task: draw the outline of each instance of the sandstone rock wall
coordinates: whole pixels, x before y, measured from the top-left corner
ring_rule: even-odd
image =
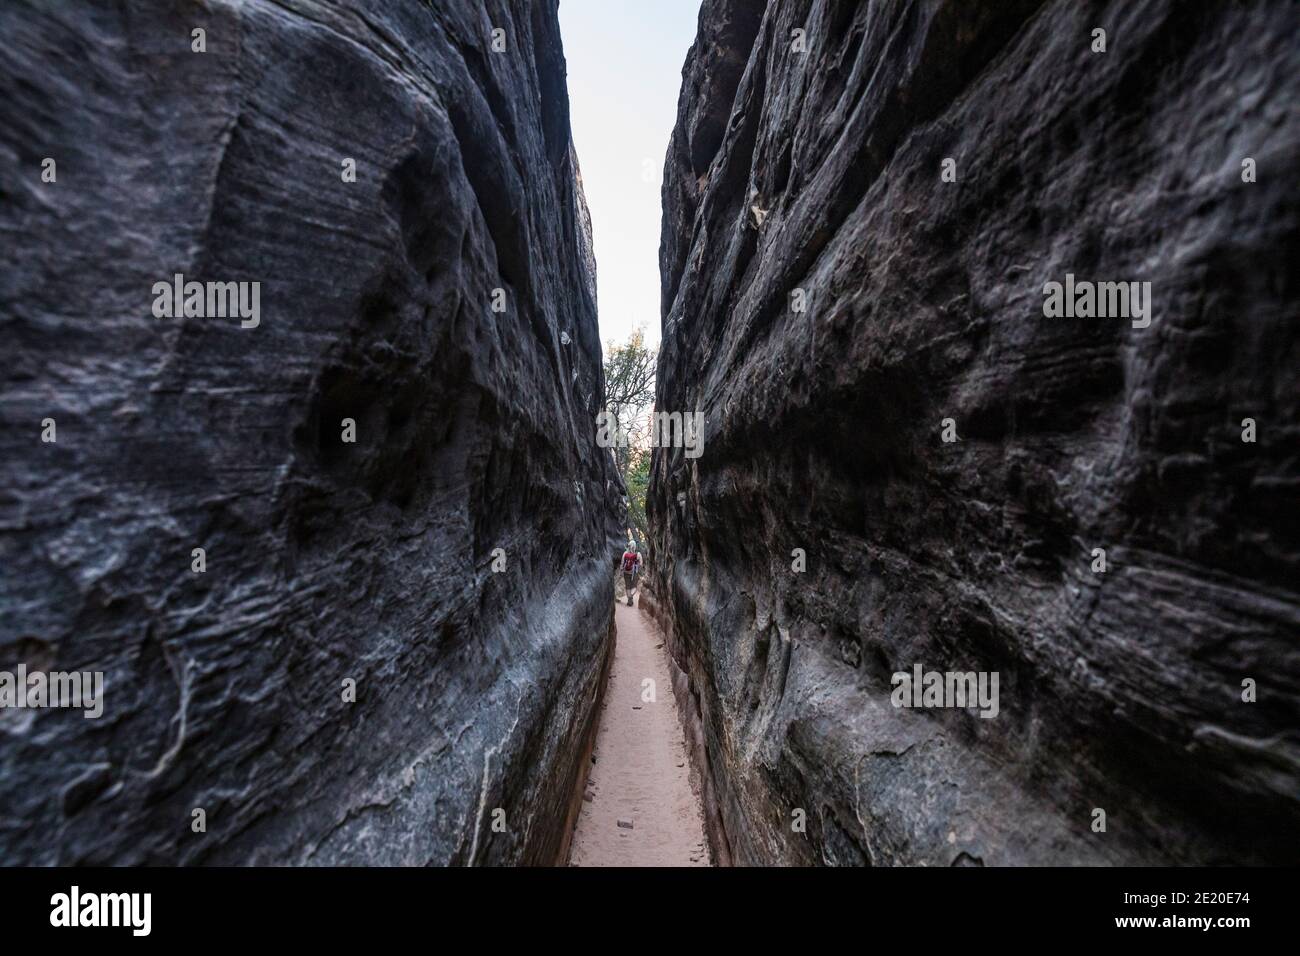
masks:
[[[1295,4],[1147,2],[704,0],[666,166],[658,408],[707,415],[703,456],[661,449],[651,472],[649,589],[689,685],[718,822],[713,837],[737,863],[923,865],[1294,862],[1300,855],[1300,523],[1297,519],[1297,148],[1300,144],[1300,25]],[[1043,286],[1070,274],[1093,281],[1151,281],[1154,320],[1144,329],[1123,318],[1045,318]],[[1000,710],[990,719],[959,708],[895,709],[893,673],[924,669],[1000,674]],[[1106,30],[1106,52],[1093,52],[1095,28]],[[1243,442],[1243,419],[1255,421],[1256,441]],[[1257,701],[1243,702],[1245,680],[1257,682]]]
[[[593,434],[603,386],[587,218],[570,143],[564,64],[553,2],[456,0],[40,3],[0,5],[0,230],[7,251],[0,281],[0,607],[0,669],[103,671],[104,716],[59,710],[0,710],[0,863],[549,863],[563,851],[563,820],[591,725],[612,622],[610,564],[621,518],[616,476]],[[153,285],[180,273],[190,282],[260,282],[259,325],[211,315],[155,318]],[[42,182],[43,159],[55,159],[55,182]],[[194,548],[205,549],[206,571],[192,571]],[[55,442],[42,442],[44,419],[56,421]],[[504,30],[505,52],[492,51],[492,29]],[[356,703],[343,702],[345,679],[356,681]]]

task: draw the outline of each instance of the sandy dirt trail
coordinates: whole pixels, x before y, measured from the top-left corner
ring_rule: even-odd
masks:
[[[684,740],[678,716],[662,637],[637,609],[619,602],[616,608],[617,635],[613,662],[601,712],[592,765],[573,840],[570,861],[574,866],[708,866],[709,862],[699,797],[692,787]],[[654,680],[654,703],[643,699],[643,680]]]

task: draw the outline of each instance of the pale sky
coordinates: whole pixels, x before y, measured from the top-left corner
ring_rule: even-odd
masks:
[[[602,342],[625,340],[636,325],[643,325],[648,343],[657,344],[660,338],[658,253],[661,221],[660,191],[665,154],[675,120],[682,66],[695,34],[700,0],[560,0],[559,17],[567,63],[572,132],[592,220],[598,284],[599,319]]]

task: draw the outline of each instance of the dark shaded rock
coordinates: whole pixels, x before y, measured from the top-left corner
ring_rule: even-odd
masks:
[[[0,231],[7,239],[0,305],[5,340],[0,425],[0,665],[104,671],[105,715],[93,721],[71,711],[0,711],[0,861],[7,863],[488,863],[556,861],[590,735],[612,621],[610,567],[621,489],[591,425],[603,394],[588,221],[569,140],[568,105],[554,2],[511,3],[493,10],[471,0],[183,5],[158,1],[126,4],[13,2],[0,6]],[[259,326],[221,317],[155,318],[153,285],[181,272],[188,281],[261,282]],[[42,419],[57,420],[57,443],[41,443]],[[57,160],[57,182],[41,182],[43,157]],[[192,549],[206,549],[206,573],[191,572]],[[506,52],[490,50],[492,28],[505,29]],[[206,30],[206,53],[192,52],[192,29]],[[355,420],[356,443],[343,442],[343,418]],[[194,809],[206,811],[206,832],[192,832]],[[343,681],[356,681],[356,703],[343,703]],[[356,182],[342,179],[347,158],[356,159]],[[496,288],[505,290],[505,311],[491,311]]]
[[[663,622],[686,685],[677,697],[700,733],[715,857],[741,863],[949,864],[1294,862],[1300,849],[1300,593],[1297,451],[1297,204],[1292,165],[1300,143],[1297,7],[1287,4],[862,2],[769,2],[757,28],[733,29],[738,4],[705,0],[667,161],[662,259],[664,319],[657,408],[706,415],[704,455],[657,451],[648,506],[653,530],[643,607]],[[1070,272],[1086,280],[1151,281],[1155,320],[1044,318],[1044,284]],[[914,668],[1000,674],[1000,713],[892,707],[892,674]],[[1242,702],[1242,680],[1258,681],[1258,702]],[[1095,27],[1107,30],[1108,52],[1091,51]],[[806,29],[808,53],[792,51],[793,29]],[[944,158],[956,159],[957,182],[940,180]],[[1258,182],[1242,182],[1244,158],[1257,161]],[[1093,548],[1105,548],[1108,571],[1093,573]],[[1242,442],[1244,418],[1257,422],[1258,442]],[[1106,832],[1093,832],[1094,809],[1106,810]],[[960,441],[941,440],[950,417]]]

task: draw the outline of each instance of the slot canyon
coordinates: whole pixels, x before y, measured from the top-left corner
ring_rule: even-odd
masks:
[[[1295,5],[1049,0],[702,0],[662,170],[661,330],[653,406],[700,428],[650,455],[644,571],[632,603],[619,584],[631,493],[596,425],[605,403],[595,244],[574,137],[557,0],[232,0],[60,3],[0,3],[0,232],[5,238],[0,427],[0,673],[101,673],[103,713],[0,706],[0,865],[621,865],[952,866],[1289,863],[1300,859],[1300,504],[1297,313],[1300,58]],[[1092,282],[1111,310],[1048,312],[1046,286]],[[932,705],[921,689],[926,674],[971,676],[969,706]],[[218,282],[258,314],[207,307]],[[181,277],[209,290],[187,303]]]

